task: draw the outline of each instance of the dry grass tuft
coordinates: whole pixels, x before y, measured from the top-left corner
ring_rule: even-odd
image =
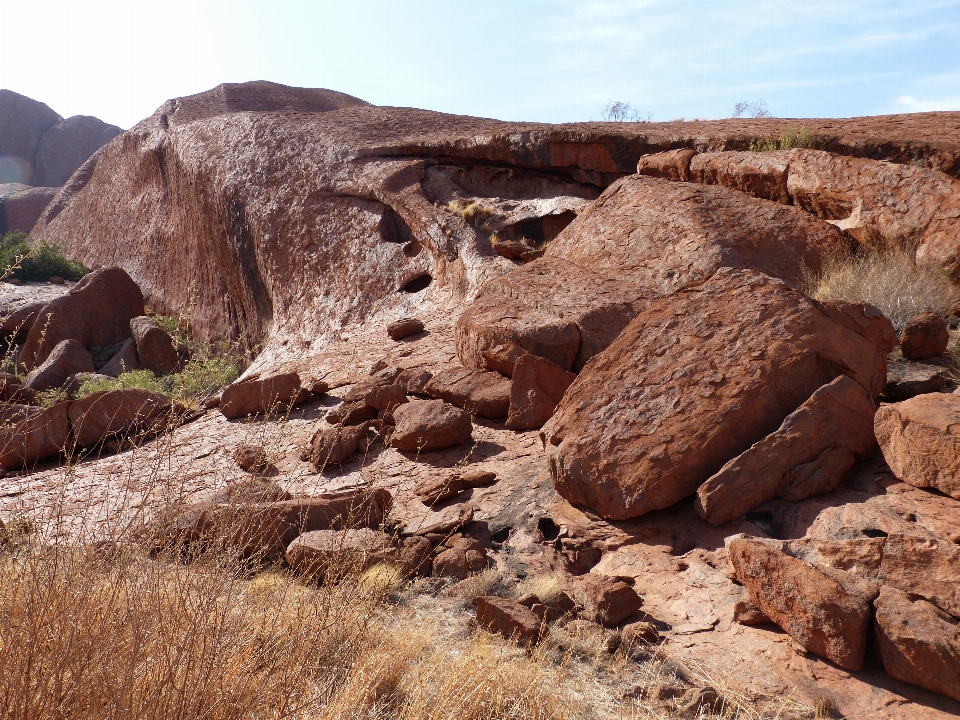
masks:
[[[492,209],[481,204],[474,200],[453,200],[444,207],[450,212],[459,215],[463,220],[475,227],[481,228],[494,213]]]
[[[960,299],[960,289],[944,271],[936,265],[917,262],[913,252],[907,247],[869,248],[827,259],[820,274],[808,276],[804,289],[807,294],[819,300],[844,300],[869,303],[879,308],[892,323],[899,335],[911,318],[923,312],[934,312],[946,316]]]

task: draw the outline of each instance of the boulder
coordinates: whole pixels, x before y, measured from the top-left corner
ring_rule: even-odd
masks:
[[[360,406],[371,408],[375,411],[391,410],[406,402],[406,389],[403,385],[383,379],[375,379],[359,383],[348,391],[343,397],[345,405],[356,404]]]
[[[385,552],[392,548],[393,540],[391,536],[378,530],[367,528],[340,530],[315,530],[306,532],[294,539],[286,549],[285,558],[289,566],[299,573],[318,580],[338,579],[352,573],[358,573],[382,561]]]
[[[907,360],[921,360],[942,356],[946,350],[949,340],[949,334],[947,326],[942,316],[936,313],[928,312],[916,316],[909,320],[901,335],[900,342],[900,348],[903,355]]]
[[[733,621],[740,624],[751,626],[766,624],[772,622],[769,618],[747,598],[741,598],[735,602],[733,610]]]
[[[669,180],[687,182],[691,181],[690,170],[691,160],[697,155],[696,151],[687,148],[673,150],[641,156],[637,165],[637,174]]]
[[[79,447],[90,447],[114,435],[123,435],[131,439],[147,437],[163,431],[174,421],[175,406],[167,396],[138,389],[127,388],[93,393],[71,403],[69,409],[69,416],[74,443]]]
[[[432,397],[440,399],[465,410],[470,413],[493,419],[505,418],[508,413],[511,395],[511,380],[496,372],[482,371],[465,368],[444,371],[434,376],[425,386],[424,392]]]
[[[482,627],[490,632],[499,634],[523,646],[535,645],[540,639],[543,631],[543,625],[540,619],[529,609],[511,600],[495,596],[481,596],[476,599],[477,623]]]
[[[864,335],[829,319],[807,298],[780,281],[757,272],[723,268],[703,284],[653,303],[644,310],[609,348],[593,360],[566,392],[556,412],[541,432],[556,489],[568,502],[591,508],[605,518],[624,519],[669,506],[691,494],[726,463],[772,432],[822,385],[845,373],[875,398],[885,386],[885,351]],[[880,315],[863,314],[863,306],[853,306],[850,312],[860,313],[867,328],[890,322]]]
[[[480,468],[467,468],[454,474],[450,477],[428,481],[417,486],[415,492],[425,505],[434,505],[454,497],[472,488],[488,486],[496,482],[498,476],[494,472]]]
[[[875,602],[875,633],[878,651],[887,673],[896,679],[960,701],[960,621],[925,600],[912,598],[908,593],[883,585]]]
[[[70,430],[68,415],[69,402],[63,402],[46,409],[7,403],[0,404],[0,467],[11,469],[27,466],[41,459],[58,455],[66,451]]]
[[[734,152],[711,152],[698,154],[690,161],[690,175],[693,182],[730,187],[755,197],[789,205],[790,199],[787,184],[789,165],[786,157],[780,153]]]
[[[399,450],[411,452],[427,452],[461,444],[469,441],[472,433],[472,424],[470,416],[467,412],[441,400],[413,400],[395,409],[394,415],[396,425],[390,441],[391,445]]]
[[[111,377],[118,377],[121,373],[142,369],[137,352],[136,344],[133,338],[128,338],[122,345],[118,352],[107,361],[98,371],[102,374]]]
[[[396,379],[395,382],[405,388],[406,392],[412,394],[424,395],[427,383],[432,379],[432,373],[427,369],[420,367],[403,369]]]
[[[606,627],[615,627],[635,613],[642,606],[642,599],[631,586],[622,581],[601,575],[587,574],[577,578],[573,586],[574,598],[582,608],[581,617]]]
[[[15,341],[22,341],[26,336],[38,316],[41,309],[46,305],[46,301],[22,299],[14,297],[0,299],[0,335],[10,337]]]
[[[123,131],[119,127],[105,123],[97,118],[89,116],[74,116],[60,121],[45,132],[41,138],[36,150],[33,184],[54,187],[65,185],[75,171],[80,168],[97,150]]]
[[[311,439],[308,447],[302,455],[301,459],[310,461],[318,470],[322,470],[328,466],[340,465],[346,461],[357,451],[360,441],[367,436],[370,425],[368,421],[357,425],[325,425],[315,432]]]
[[[871,602],[877,593],[878,587],[842,571],[814,566],[787,554],[776,542],[741,536],[735,536],[727,541],[727,554],[737,579],[747,590],[754,605],[809,652],[827,659],[848,670],[856,671],[862,668],[871,614]]]
[[[57,344],[53,350],[42,364],[32,370],[25,379],[25,385],[36,391],[40,391],[62,387],[71,376],[83,372],[94,372],[94,362],[89,352],[78,341],[71,339],[67,339]]]
[[[233,419],[263,413],[286,413],[298,396],[301,388],[299,375],[295,371],[281,374],[264,377],[257,376],[235,382],[223,390],[219,409],[226,418]]]
[[[480,572],[487,568],[487,561],[482,547],[471,547],[443,548],[433,559],[432,571],[434,576],[451,578],[461,580],[472,574]]]
[[[427,538],[418,536],[410,536],[403,539],[393,551],[385,555],[383,561],[398,566],[407,576],[430,576],[432,569],[433,546]]]
[[[960,499],[960,396],[952,394],[934,393],[922,395],[900,402],[881,406],[875,417],[875,433],[885,460],[898,479],[916,487],[936,489],[956,499]]]
[[[123,269],[110,267],[88,274],[72,287],[69,292],[46,304],[28,333],[18,360],[21,365],[30,371],[42,364],[58,344],[72,338],[88,349],[107,346],[121,342],[130,336],[130,320],[144,313],[143,298],[140,289]]]
[[[876,448],[873,426],[876,407],[872,398],[861,385],[845,374],[816,391],[773,432],[730,461],[700,486],[697,492],[697,512],[709,522],[718,525],[741,516],[754,507],[778,495],[792,503],[810,496],[832,491],[856,460],[869,456]]]
[[[326,422],[333,425],[356,426],[365,423],[377,418],[379,411],[375,408],[367,404],[362,400],[358,400],[351,402],[344,402],[329,412],[326,417]]]
[[[632,175],[616,181],[548,246],[545,258],[561,258],[604,275],[664,295],[703,283],[721,267],[754,269],[783,280],[795,287],[801,287],[807,272],[819,272],[824,258],[844,250],[848,244],[839,229],[800,209],[750,197],[727,187],[672,182],[657,178]]]
[[[921,597],[953,616],[960,618],[960,546],[945,539],[895,533],[888,536],[885,544],[878,577],[880,581],[916,597]]]
[[[0,169],[0,183],[33,183],[33,166],[35,153],[43,134],[56,125],[61,119],[59,115],[45,104],[4,88],[0,93],[0,157],[10,158],[13,162],[5,163]]]
[[[406,337],[420,333],[424,330],[424,325],[419,319],[411,317],[405,317],[392,323],[387,326],[387,333],[391,339],[398,341]]]
[[[575,374],[566,371],[547,359],[525,353],[515,363],[511,387],[509,411],[505,427],[523,431],[541,428],[553,414],[563,395],[576,378]]]
[[[264,470],[268,467],[269,461],[265,449],[260,445],[241,443],[235,449],[233,455],[233,459],[240,468],[248,472],[259,472]]]
[[[44,210],[59,191],[59,187],[29,187],[15,193],[0,197],[0,233],[19,231],[29,233]]]
[[[512,377],[515,361],[525,353],[546,358],[564,370],[579,370],[592,357],[607,347],[646,304],[658,294],[627,283],[620,282],[561,259],[544,257],[522,266],[487,284],[457,321],[456,332],[457,355],[465,367],[493,370]]]
[[[887,369],[887,384],[880,399],[889,402],[894,402],[908,399],[918,395],[938,392],[942,390],[946,383],[949,371],[948,367],[943,364],[924,362],[896,361],[888,360]]]
[[[176,371],[180,364],[179,355],[171,337],[153,318],[146,316],[137,316],[130,321],[130,331],[136,346],[136,355],[140,364],[145,368],[152,371],[157,375],[166,375]]]
[[[4,372],[0,372],[0,402],[4,402],[23,403],[27,404],[33,401],[36,395],[35,391],[23,385],[21,380],[16,376],[12,374]]]
[[[627,624],[620,630],[621,638],[621,645],[630,650],[645,645],[650,645],[659,643],[661,638],[658,629],[652,622],[644,621],[640,621]]]

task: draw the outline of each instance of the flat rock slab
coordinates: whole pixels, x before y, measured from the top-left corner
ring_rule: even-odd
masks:
[[[912,361],[900,360],[888,361],[887,370],[887,384],[880,399],[890,402],[905,400],[918,395],[939,392],[944,388],[948,371],[944,364],[934,362]]]

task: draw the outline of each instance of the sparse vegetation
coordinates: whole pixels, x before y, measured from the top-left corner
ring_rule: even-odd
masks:
[[[932,264],[917,262],[911,246],[905,245],[883,248],[862,248],[858,251],[826,259],[820,273],[808,275],[804,291],[812,297],[822,300],[845,300],[870,303],[880,309],[891,321],[899,335],[911,318],[923,312],[935,312],[946,316],[960,299],[960,289],[940,267]]]
[[[475,227],[486,230],[485,225],[488,219],[493,215],[494,211],[490,208],[474,200],[453,200],[445,206],[448,211],[459,216],[465,221]]]
[[[242,366],[237,358],[229,356],[195,358],[190,360],[181,371],[157,378],[150,370],[137,370],[121,373],[117,378],[88,380],[82,383],[75,397],[81,397],[100,391],[134,388],[165,394],[182,401],[198,401],[215,394],[238,377]]]
[[[762,99],[751,101],[742,101],[735,104],[732,118],[738,118],[744,117],[753,118],[768,118],[772,116],[765,101]]]
[[[648,123],[653,121],[653,114],[649,112],[642,119],[639,112],[633,108],[632,103],[627,101],[621,101],[609,100],[603,109],[601,114],[602,120],[609,122],[641,122]]]
[[[42,242],[31,248],[26,242],[27,234],[22,232],[7,232],[0,242],[0,280],[13,279],[24,281],[32,280],[45,281],[54,276],[59,276],[69,280],[78,280],[90,271],[86,267],[65,257],[60,247],[54,244]]]
[[[813,149],[822,149],[823,141],[804,128],[789,127],[782,131],[779,137],[775,139],[753,141],[750,146],[750,150],[756,152],[763,152],[798,148]]]

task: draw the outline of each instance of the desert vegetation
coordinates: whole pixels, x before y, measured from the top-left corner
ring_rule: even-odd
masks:
[[[748,101],[740,101],[735,104],[732,116],[734,118],[748,117],[753,118],[768,118],[772,116],[765,101],[762,98],[758,100]]]
[[[761,139],[751,142],[750,150],[756,152],[766,152],[780,150],[788,150],[797,148],[808,149],[820,149],[823,144],[819,138],[811,133],[806,128],[788,127],[782,131],[779,137],[771,139]]]
[[[86,267],[65,257],[60,247],[52,243],[41,242],[30,248],[26,241],[28,235],[23,232],[13,231],[5,234],[0,242],[0,280],[11,280],[23,281],[36,280],[45,281],[54,276],[69,280],[79,279],[89,272]]]

